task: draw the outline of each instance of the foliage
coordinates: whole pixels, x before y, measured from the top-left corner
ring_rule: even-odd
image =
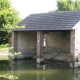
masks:
[[[18,23],[20,19],[18,15],[18,12],[12,8],[10,2],[7,0],[0,0],[0,29],[1,31],[6,30],[8,31],[9,30],[16,24]]]
[[[4,54],[6,54],[6,56],[10,57],[14,57],[22,53],[20,52],[11,52],[11,51],[13,47],[9,47],[11,46],[8,44],[1,44],[0,47],[0,54],[1,52],[0,57],[3,53],[4,56],[3,52],[7,51],[9,52]],[[3,60],[3,58],[0,58],[0,60]],[[5,57],[4,60],[6,59]],[[8,55],[7,56],[7,54],[8,54]]]
[[[74,0],[58,0],[57,3],[57,7],[58,7],[57,11],[61,11],[72,10],[79,10],[80,8],[80,0],[72,1]]]
[[[9,74],[2,74],[1,76],[0,74],[0,78],[8,79],[11,80],[9,79],[14,80],[15,79],[16,80],[17,79],[18,80],[18,76],[16,76]]]
[[[0,48],[6,48],[10,47],[9,44],[2,44],[1,43]]]
[[[17,52],[11,53],[10,51],[9,56],[16,56],[20,54],[21,54],[21,52]]]
[[[11,35],[11,33],[9,33],[6,31],[0,31],[0,46],[2,44],[6,44],[8,41],[8,39]]]
[[[13,29],[18,28],[16,29],[21,29],[19,28],[24,29],[25,28],[24,24],[23,26],[17,26],[16,24],[16,26],[11,29]]]
[[[19,13],[14,9],[12,7],[10,2],[8,1],[10,0],[0,0],[0,44],[4,44],[7,43],[8,39],[11,34],[12,33],[10,33],[12,28],[20,21]]]

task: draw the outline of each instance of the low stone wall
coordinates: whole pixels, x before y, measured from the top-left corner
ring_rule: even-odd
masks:
[[[8,59],[9,51],[9,49],[7,48],[1,48],[0,51],[0,59]]]

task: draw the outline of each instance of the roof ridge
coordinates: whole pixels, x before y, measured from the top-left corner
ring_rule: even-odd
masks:
[[[29,15],[35,15],[44,14],[48,14],[57,13],[61,13],[72,12],[70,13],[75,12],[79,12],[80,10],[68,10],[64,11],[57,11],[53,12],[55,11],[50,12],[46,12],[40,13],[33,13]]]

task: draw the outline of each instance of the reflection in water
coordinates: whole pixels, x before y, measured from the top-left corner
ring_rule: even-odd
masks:
[[[14,80],[18,79],[18,76],[11,75],[9,74],[2,74],[1,76],[0,74],[0,78],[6,78],[4,79]]]
[[[9,66],[7,61],[0,61],[0,71],[6,70],[4,71],[10,70],[10,66]]]
[[[36,61],[32,60],[13,60],[11,61],[0,61],[0,80],[9,80],[7,79],[12,80],[16,80],[17,79],[18,80],[80,80],[80,70],[78,67],[77,69],[69,68],[67,65],[63,64],[64,65],[60,64],[49,63],[43,64],[36,64]],[[8,74],[8,77],[12,76],[12,78],[6,78],[6,76],[1,77],[4,73],[4,75]],[[17,78],[15,79],[15,76]]]
[[[14,80],[18,79],[18,76],[12,75],[11,74],[11,61],[0,61],[0,80]]]
[[[74,69],[74,80],[80,80],[80,69],[79,68],[75,68],[77,69]]]

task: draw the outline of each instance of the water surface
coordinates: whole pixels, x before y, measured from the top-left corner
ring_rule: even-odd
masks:
[[[80,80],[80,70],[78,69],[73,69],[69,67],[69,64],[58,63],[50,62],[49,64],[49,62],[45,64],[36,64],[36,61],[32,60],[13,60],[11,61],[0,61],[0,80]]]

